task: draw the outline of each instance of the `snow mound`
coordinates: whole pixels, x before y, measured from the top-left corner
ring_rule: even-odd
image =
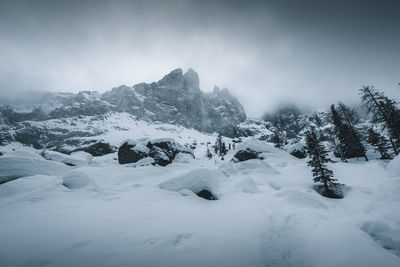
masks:
[[[58,176],[63,174],[70,169],[64,164],[58,162],[48,161],[41,158],[34,157],[32,158],[12,156],[7,156],[8,153],[1,157],[0,158],[0,183],[6,182],[15,179],[26,176],[41,175],[53,175]]]
[[[265,142],[254,138],[248,140],[241,143],[237,146],[235,155],[231,159],[232,162],[242,162],[247,161],[253,159],[260,159],[268,162],[271,164],[277,160],[281,162],[282,160],[287,161],[291,161],[295,160],[299,160],[287,152],[281,149],[276,148]]]
[[[202,169],[198,169],[177,177],[173,178],[159,185],[161,189],[171,191],[175,191],[182,192],[183,189],[188,190],[196,194],[203,190],[207,190],[214,194],[214,195],[218,196],[220,184],[227,178],[221,172],[216,170]]]
[[[35,159],[42,160],[43,158],[37,153],[26,151],[9,151],[4,153],[4,156],[8,157],[25,158]]]
[[[124,166],[127,167],[140,167],[154,165],[154,159],[150,157],[145,157],[147,158],[144,158],[134,163],[125,164]]]
[[[60,185],[59,177],[43,175],[37,175],[31,176],[22,177],[18,179],[5,183],[0,186],[0,198],[21,194],[29,192],[38,191],[39,197],[44,197],[41,190],[48,191],[53,190],[52,186],[56,187]],[[38,196],[35,193],[34,196]]]
[[[259,189],[252,178],[247,178],[235,184],[235,189],[236,187],[237,191],[245,193],[257,193],[261,191]]]
[[[92,163],[93,157],[92,155],[86,152],[82,151],[73,152],[69,155],[54,151],[50,151],[48,150],[43,152],[43,157],[46,159],[63,163],[67,165],[74,166],[82,166],[87,165]]]
[[[62,177],[64,186],[72,190],[84,188],[95,189],[97,189],[97,186],[93,180],[85,173],[79,170],[73,170],[68,172]]]
[[[259,140],[255,138],[252,138],[252,139],[245,141],[239,144],[236,149],[237,151],[244,150],[250,150],[255,151],[261,153],[270,153],[279,152],[279,149],[276,148],[263,141]]]
[[[189,163],[193,160],[193,156],[191,154],[185,153],[178,153],[175,157],[173,161],[175,163]]]
[[[277,196],[294,205],[299,208],[325,209],[329,208],[328,207],[327,205],[323,203],[320,199],[313,195],[309,193],[302,192],[298,190],[292,189],[284,189],[277,192]]]
[[[400,225],[394,226],[384,222],[376,221],[370,221],[364,223],[361,227],[361,229],[375,240],[379,244],[384,248],[391,251],[400,257]]]
[[[135,166],[148,166],[154,164],[154,162],[155,162],[153,158],[149,157],[145,157],[147,158],[144,158],[140,160],[135,163]]]
[[[394,159],[390,161],[387,168],[389,172],[389,174],[393,177],[399,177],[400,175],[400,155],[397,155]]]
[[[235,163],[236,164],[226,163],[222,164],[219,168],[224,174],[228,176],[240,174],[244,175],[253,173],[254,172],[262,172],[265,174],[270,175],[274,175],[279,174],[279,172],[273,168],[270,164],[265,161],[258,160],[256,159],[252,159],[254,160],[249,160],[241,162]]]
[[[374,203],[368,206],[369,211],[385,211],[392,214],[396,214],[400,216],[400,178],[393,178],[380,184],[377,189],[375,198],[372,203]]]
[[[360,228],[384,248],[389,250],[400,257],[400,182],[400,178],[392,178],[379,185],[376,191],[375,198],[371,200],[371,204],[368,205],[366,209],[368,216]]]

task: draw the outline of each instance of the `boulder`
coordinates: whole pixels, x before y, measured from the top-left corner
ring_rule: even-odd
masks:
[[[297,158],[302,159],[307,157],[307,154],[305,150],[303,149],[295,149],[291,151],[290,154]]]
[[[207,200],[217,200],[217,198],[208,190],[204,189],[200,191],[201,192],[196,193],[196,195]]]
[[[57,161],[65,164],[69,166],[81,166],[88,165],[92,163],[93,157],[92,155],[86,152],[82,151],[72,152],[70,155],[61,153],[56,151],[46,150],[47,151],[43,151],[41,155],[46,159],[48,160]]]
[[[70,169],[64,164],[57,162],[46,160],[39,157],[35,157],[35,154],[31,153],[33,157],[29,157],[18,155],[14,155],[10,151],[0,158],[0,184],[22,177],[28,176],[39,175],[47,175],[51,176],[53,175],[57,176],[63,174]]]
[[[149,153],[149,149],[146,147],[143,148],[143,146],[134,143],[130,141],[127,141],[120,146],[118,152],[118,160],[120,164],[134,163],[144,158],[148,157]]]
[[[148,157],[152,158],[154,160],[153,165],[166,166],[172,162],[179,153],[184,153],[189,155],[194,158],[192,150],[185,147],[175,142],[175,140],[171,138],[166,138],[162,139],[156,139],[144,141],[136,140],[138,141],[131,140],[125,141],[119,149],[118,154],[118,159],[120,164],[133,163],[145,158]]]
[[[276,153],[283,153],[281,152],[283,151],[273,147],[269,144],[263,141],[258,140],[254,138],[251,139],[246,141],[239,144],[236,149],[237,151],[236,153],[233,157],[231,161],[236,163],[253,159],[265,159]]]
[[[92,155],[93,156],[101,156],[116,152],[117,148],[113,146],[108,143],[102,141],[98,141],[100,142],[97,142],[88,146],[78,148],[73,151],[74,152],[79,151],[83,151],[88,153]]]
[[[252,159],[260,159],[259,154],[260,156],[260,152],[257,152],[253,150],[249,149],[244,149],[246,150],[241,150],[236,153],[232,159],[233,162],[240,162]]]
[[[172,163],[172,161],[175,156],[172,152],[171,154],[171,150],[162,149],[156,146],[153,146],[150,151],[149,155],[152,159],[153,158],[155,164],[162,166],[165,166],[171,163]]]

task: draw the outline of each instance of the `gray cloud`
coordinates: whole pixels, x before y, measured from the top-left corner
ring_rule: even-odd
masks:
[[[104,91],[121,84],[132,85],[141,81],[149,82],[157,80],[174,68],[193,68],[199,72],[203,91],[210,91],[214,84],[229,88],[241,101],[250,115],[258,115],[284,102],[294,102],[315,108],[327,105],[340,99],[351,103],[358,100],[357,89],[366,84],[374,84],[390,95],[397,97],[399,91],[400,31],[399,5],[394,1],[329,1],[325,0],[293,1],[0,1],[0,93],[7,94],[24,90],[76,91],[85,89]]]

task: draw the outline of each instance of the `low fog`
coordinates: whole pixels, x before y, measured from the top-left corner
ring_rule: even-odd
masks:
[[[312,108],[323,107],[339,100],[354,104],[359,101],[358,90],[362,85],[373,84],[387,94],[396,97],[399,91],[400,29],[399,5],[394,1],[317,1],[91,1],[0,1],[0,96],[11,96],[27,90],[64,91],[95,90],[103,92],[121,84],[131,85],[141,82],[156,81],[175,68],[192,68],[199,72],[202,91],[209,91],[216,85],[227,88],[237,96],[250,116],[259,116],[266,111],[271,111],[280,104],[294,102],[301,106]]]

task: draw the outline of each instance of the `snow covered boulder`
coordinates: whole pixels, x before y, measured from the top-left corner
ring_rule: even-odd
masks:
[[[93,180],[85,173],[79,170],[73,170],[68,172],[62,177],[63,179],[63,185],[68,188],[72,190],[84,188],[86,187],[90,189],[95,189],[98,187],[97,186]]]
[[[54,175],[56,176],[61,175],[67,171],[68,171],[69,167],[64,164],[57,162],[45,160],[36,154],[32,154],[32,158],[25,155],[22,156],[15,152],[15,156],[13,151],[5,154],[0,158],[0,184],[8,181],[16,179],[21,177],[37,175]]]
[[[147,146],[150,150],[149,156],[154,159],[155,163],[161,166],[165,166],[171,163],[179,153],[187,154],[194,158],[193,152],[194,151],[181,145],[171,138],[165,138],[161,139],[148,140]]]
[[[138,161],[147,157],[151,157],[154,161],[154,165],[166,166],[171,163],[179,153],[187,154],[194,158],[192,150],[185,147],[177,143],[174,139],[170,138],[165,138],[163,139],[157,139],[144,141],[136,140],[138,141],[131,140],[125,141],[119,149],[118,154],[118,159],[120,164],[133,163]]]
[[[244,149],[246,150],[241,150],[237,152],[234,156],[232,160],[234,162],[240,162],[252,159],[261,159],[263,158],[259,158],[260,153],[250,149]]]
[[[93,157],[92,155],[86,152],[82,151],[73,152],[69,155],[54,151],[47,150],[42,153],[42,156],[46,159],[63,163],[70,166],[82,166],[87,165],[92,163]]]
[[[174,157],[174,155],[170,153],[167,153],[171,151],[172,150],[167,150],[167,151],[156,146],[153,146],[150,151],[149,156],[154,159],[154,163],[155,163],[161,166],[165,166],[171,163]]]
[[[264,159],[263,154],[264,153],[270,153],[275,151],[277,149],[262,141],[261,141],[254,138],[252,139],[242,143],[237,147],[237,151],[235,155],[233,157],[231,161],[236,163],[239,162],[246,161],[252,159]]]
[[[182,190],[188,190],[192,192],[200,197],[210,200],[214,200],[218,199],[218,194],[221,182],[225,181],[227,179],[222,172],[216,170],[202,169],[197,169],[181,176],[173,178],[161,184],[160,183],[160,188],[165,190],[172,191],[182,192]]]
[[[150,151],[146,146],[141,143],[138,143],[132,140],[128,140],[123,143],[119,148],[118,153],[118,160],[120,164],[134,163],[140,160],[149,156],[149,151]]]
[[[110,145],[110,144],[103,141],[100,141],[89,145],[80,147],[75,150],[74,151],[74,152],[79,151],[83,151],[88,153],[92,155],[93,156],[101,156],[116,152],[117,151],[117,147]]]

